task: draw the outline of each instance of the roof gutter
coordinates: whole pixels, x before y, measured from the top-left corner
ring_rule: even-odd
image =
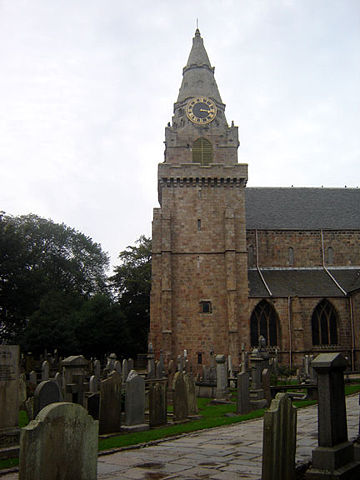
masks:
[[[258,252],[259,254],[258,241],[258,231],[259,230],[255,229],[255,235],[256,253],[256,267],[260,277],[264,285],[270,296],[271,297],[273,296],[271,291],[267,284],[259,267],[259,263],[258,259],[259,257]]]
[[[323,230],[322,229],[320,230],[321,234],[321,238],[322,256],[322,266],[325,271],[335,284],[346,297],[347,295],[347,293],[341,286],[327,268],[325,264],[325,258],[324,243],[324,239]]]

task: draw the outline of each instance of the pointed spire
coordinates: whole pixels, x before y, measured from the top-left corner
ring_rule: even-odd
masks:
[[[209,97],[218,102],[222,103],[218,88],[214,76],[214,67],[211,67],[210,61],[204,46],[202,37],[198,28],[197,27],[195,34],[191,51],[186,65],[183,70],[183,79],[179,94],[177,101],[180,102],[185,100],[188,98],[201,95]]]

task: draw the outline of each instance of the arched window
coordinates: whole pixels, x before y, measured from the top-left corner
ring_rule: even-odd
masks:
[[[192,150],[192,159],[193,163],[199,163],[202,165],[207,165],[211,163],[213,155],[212,145],[209,141],[204,138],[199,138],[193,143]]]
[[[312,316],[312,341],[313,345],[336,345],[338,341],[337,329],[338,317],[337,313],[334,307],[329,301],[325,299],[320,302],[315,309]]]
[[[278,317],[276,312],[274,308],[271,304],[264,300],[262,300],[255,308],[252,313],[250,321],[251,346],[257,346],[259,337],[261,335],[265,337],[267,345],[273,346],[277,345],[277,323]]]
[[[288,256],[289,266],[294,266],[294,249],[291,247],[289,247],[288,252]]]

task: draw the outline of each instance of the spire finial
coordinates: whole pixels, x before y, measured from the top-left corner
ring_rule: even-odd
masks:
[[[200,37],[201,36],[200,33],[198,26],[198,18],[196,18],[196,30],[195,35],[196,37]]]

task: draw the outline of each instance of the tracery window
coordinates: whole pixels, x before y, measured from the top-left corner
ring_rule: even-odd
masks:
[[[314,310],[312,317],[312,345],[336,345],[338,342],[337,326],[338,320],[338,315],[334,307],[328,300],[324,299],[317,306]]]
[[[210,164],[212,161],[213,153],[212,144],[206,139],[201,137],[194,142],[192,148],[192,159],[193,163],[199,163],[204,166]]]
[[[277,330],[278,316],[273,306],[269,302],[262,300],[254,309],[251,316],[250,323],[251,346],[257,346],[259,337],[261,335],[265,337],[267,345],[273,346],[277,345]]]

